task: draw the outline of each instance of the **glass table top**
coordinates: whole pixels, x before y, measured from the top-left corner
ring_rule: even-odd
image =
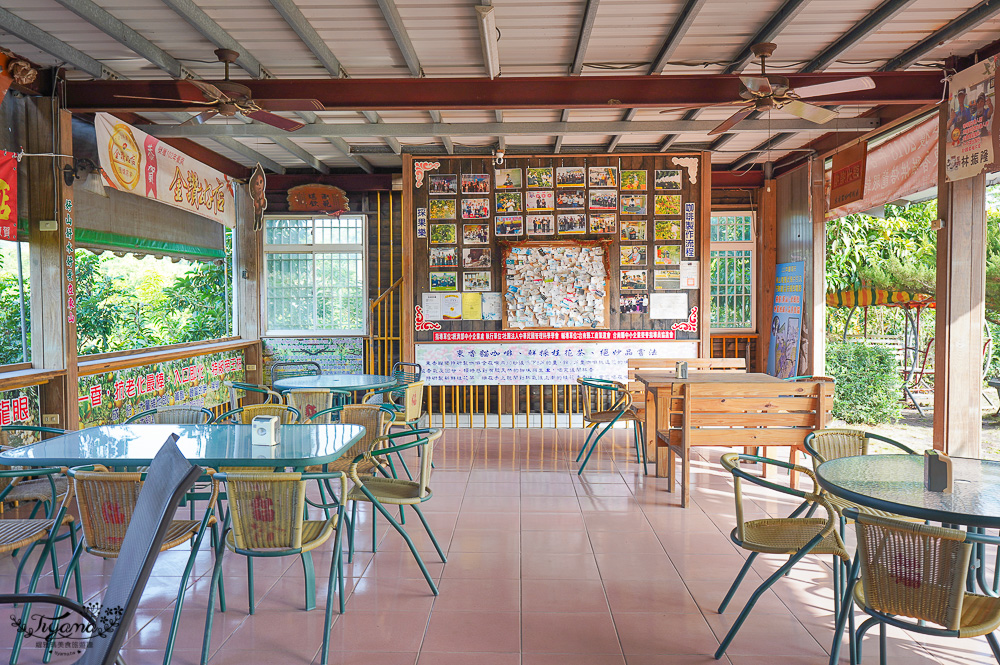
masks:
[[[366,430],[363,426],[343,424],[315,425],[280,425],[278,446],[256,446],[251,443],[252,425],[140,425],[132,424],[95,427],[77,431],[0,453],[0,462],[11,465],[34,466],[77,466],[87,464],[103,464],[109,466],[135,466],[148,465],[172,432],[178,434],[177,446],[188,460],[203,466],[285,466],[298,468],[332,462],[360,440]]]
[[[899,455],[893,454],[851,457],[831,460],[820,465],[817,474],[820,486],[835,495],[862,505],[906,516],[933,521],[991,528],[1000,528],[1000,462],[994,461],[953,457],[953,493],[927,491],[924,487],[924,455]]]
[[[335,389],[351,391],[376,390],[395,386],[397,382],[394,377],[381,375],[359,374],[323,374],[315,376],[303,376],[280,379],[274,382],[275,390],[282,391],[294,388],[329,389]]]

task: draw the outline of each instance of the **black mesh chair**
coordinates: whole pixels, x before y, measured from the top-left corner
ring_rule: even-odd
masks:
[[[322,374],[322,368],[317,362],[311,361],[283,361],[273,363],[270,367],[270,379],[272,387],[276,381],[283,379],[302,376],[317,376]]]
[[[58,605],[77,613],[96,628],[92,633],[90,644],[75,665],[110,665],[116,662],[154,564],[180,501],[202,474],[201,468],[188,462],[176,446],[177,435],[171,435],[160,449],[149,468],[145,483],[138,497],[133,519],[127,531],[100,610],[96,613],[84,606],[65,597],[53,594],[0,594],[0,604],[25,603],[21,620],[30,615],[31,602]],[[19,631],[11,656],[11,663],[16,663],[25,633]]]

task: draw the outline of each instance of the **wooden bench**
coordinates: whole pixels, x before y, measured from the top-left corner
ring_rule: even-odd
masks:
[[[823,428],[830,421],[834,390],[833,380],[823,378],[785,382],[733,380],[726,377],[718,381],[679,382],[657,390],[657,425],[656,448],[657,475],[669,478],[669,489],[673,492],[675,455],[680,457],[681,506],[687,507],[690,496],[690,453],[693,446],[714,446],[765,447],[776,446],[790,446],[790,461],[794,463],[807,433]]]
[[[643,385],[635,380],[635,373],[637,369],[675,369],[678,362],[687,362],[689,372],[712,371],[746,372],[747,367],[745,359],[741,358],[630,358],[627,362],[627,370],[628,374],[627,385],[629,391],[633,397],[633,407],[640,410],[645,408],[645,389]]]

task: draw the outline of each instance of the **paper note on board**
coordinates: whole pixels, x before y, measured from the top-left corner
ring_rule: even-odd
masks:
[[[650,294],[650,319],[661,319],[684,320],[688,318],[688,294],[684,293],[667,293],[663,294]]]
[[[500,292],[486,292],[482,294],[482,319],[490,321],[499,321],[502,317],[502,300]]]
[[[469,292],[467,293],[462,293],[462,320],[482,320],[482,294],[477,292]]]
[[[458,293],[443,294],[443,319],[448,320],[456,320],[462,318],[462,294]]]
[[[699,289],[699,275],[700,269],[699,262],[695,261],[682,261],[680,264],[680,287],[683,289]]]
[[[440,320],[443,318],[442,307],[442,298],[441,294],[431,293],[422,293],[422,310],[424,319],[429,321]]]

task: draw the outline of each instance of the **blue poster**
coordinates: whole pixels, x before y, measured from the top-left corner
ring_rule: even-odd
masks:
[[[777,264],[773,312],[771,323],[767,374],[781,378],[789,378],[797,375],[800,345],[802,313],[802,299],[804,283],[804,262],[798,262]]]

